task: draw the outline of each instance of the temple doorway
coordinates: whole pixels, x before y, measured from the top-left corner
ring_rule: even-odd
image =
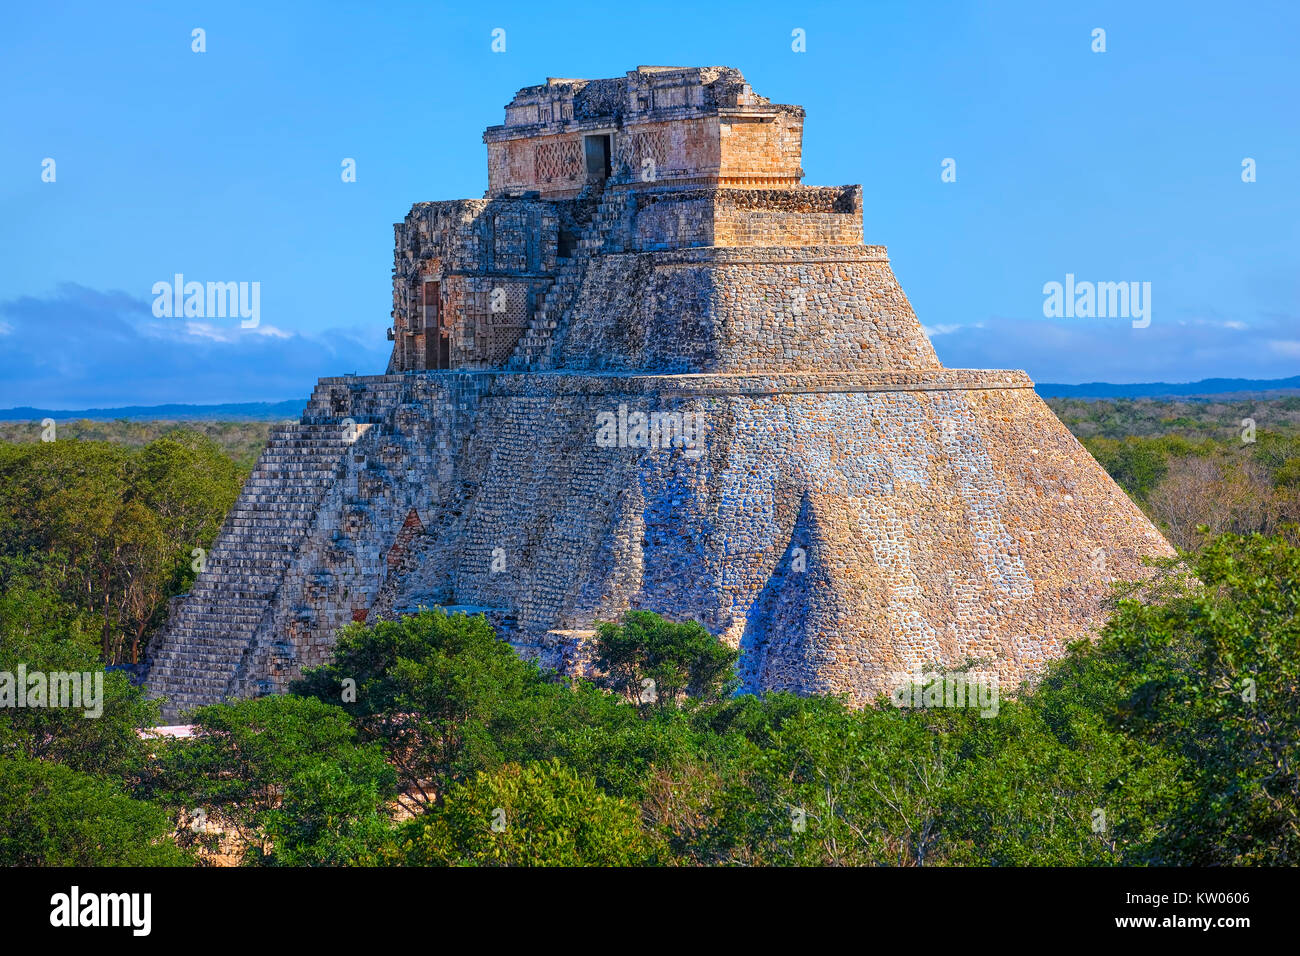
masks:
[[[449,339],[445,330],[440,302],[440,281],[424,281],[421,292],[422,328],[425,348],[424,367],[430,370],[445,369],[449,367]]]
[[[611,135],[589,135],[584,137],[584,149],[587,177],[589,181],[603,181],[610,177],[612,170],[611,143]]]

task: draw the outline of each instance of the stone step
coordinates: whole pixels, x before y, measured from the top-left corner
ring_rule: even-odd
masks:
[[[149,677],[150,695],[170,698],[163,711],[172,716],[181,708],[220,700],[232,685],[238,668],[279,587],[283,574],[298,554],[303,541],[315,525],[321,499],[334,487],[349,454],[364,454],[365,445],[357,449],[357,441],[371,433],[372,424],[358,421],[364,410],[354,409],[355,432],[343,424],[341,415],[328,422],[300,422],[275,429],[207,556],[207,564],[167,628]],[[369,383],[363,404],[366,408],[393,407],[403,394],[400,383]],[[320,382],[308,406],[322,413],[332,405],[330,392],[338,383]]]

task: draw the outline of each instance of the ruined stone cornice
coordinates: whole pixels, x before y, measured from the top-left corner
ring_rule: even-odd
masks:
[[[813,246],[704,246],[649,252],[630,252],[622,255],[653,255],[655,269],[697,265],[703,263],[721,266],[787,264],[890,262],[884,245],[817,245]],[[606,258],[620,255],[605,253]]]
[[[320,379],[320,386],[343,385],[364,389],[377,384],[415,383],[423,379],[452,382],[458,377],[493,380],[485,393],[540,398],[561,395],[625,395],[630,394],[719,395],[742,395],[1031,389],[1034,383],[1024,370],[999,370],[930,368],[926,369],[849,372],[792,372],[710,373],[698,372],[658,374],[641,370],[616,371],[559,369],[550,371],[510,372],[498,370],[415,371],[388,375],[331,377]]]
[[[520,124],[499,124],[487,127],[481,139],[485,144],[587,131],[608,131],[686,119],[716,117],[730,123],[747,121],[772,122],[781,114],[804,118],[806,114],[803,107],[791,104],[773,104],[758,106],[711,106],[675,105],[634,112],[622,111],[606,115]]]
[[[1021,370],[931,369],[855,372],[792,372],[652,374],[644,371],[614,372],[576,372],[563,370],[535,373],[497,373],[490,393],[521,397],[567,395],[615,395],[642,394],[667,396],[766,395],[821,393],[836,394],[851,393],[1033,389],[1033,381]]]

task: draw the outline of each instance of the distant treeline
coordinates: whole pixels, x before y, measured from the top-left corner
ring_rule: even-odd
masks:
[[[129,425],[118,429],[116,441],[81,441],[61,432],[50,442],[0,443],[0,588],[6,599],[41,611],[33,620],[42,627],[80,641],[92,640],[106,663],[137,663],[150,636],[164,622],[168,598],[187,590],[194,577],[198,549],[209,548],[248,473],[202,433],[175,429],[140,446],[123,442],[148,426]]]
[[[141,447],[161,437],[176,436],[184,442],[184,433],[196,433],[207,438],[244,470],[250,471],[277,423],[272,421],[132,421],[123,419],[107,421],[81,419],[55,422],[55,440],[92,441],[109,442],[135,448]],[[0,422],[0,442],[23,443],[40,442],[46,428],[37,422]]]
[[[1216,378],[1189,383],[1150,383],[1120,384],[1100,382],[1069,384],[1037,383],[1036,390],[1045,397],[1064,398],[1147,399],[1168,399],[1197,397],[1201,399],[1234,401],[1238,398],[1276,398],[1300,392],[1300,375],[1287,378],[1264,380]]]
[[[1207,533],[1279,533],[1285,525],[1300,522],[1300,396],[1266,401],[1195,402],[1143,400],[1089,401],[1057,398],[1048,402],[1057,415],[1176,546],[1193,549]]]

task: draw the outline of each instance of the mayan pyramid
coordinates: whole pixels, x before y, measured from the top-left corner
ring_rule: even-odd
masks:
[[[802,186],[802,109],[757,96],[736,69],[643,67],[609,80],[552,79],[517,92],[501,125],[486,129],[489,186],[484,199],[417,203],[395,228],[391,360],[385,375],[320,379],[302,420],[274,432],[195,583],[155,646],[149,684],[171,720],[197,704],[280,691],[305,668],[325,662],[341,626],[436,605],[485,614],[518,650],[566,673],[582,670],[594,624],[636,607],[698,622],[739,650],[746,688],[839,693],[867,702],[917,666],[954,666],[975,659],[1013,686],[1100,623],[1109,580],[1140,574],[1142,557],[1172,553],[1167,543],[1037,396],[1024,372],[943,369],[891,270],[884,246],[863,244],[862,188]]]

